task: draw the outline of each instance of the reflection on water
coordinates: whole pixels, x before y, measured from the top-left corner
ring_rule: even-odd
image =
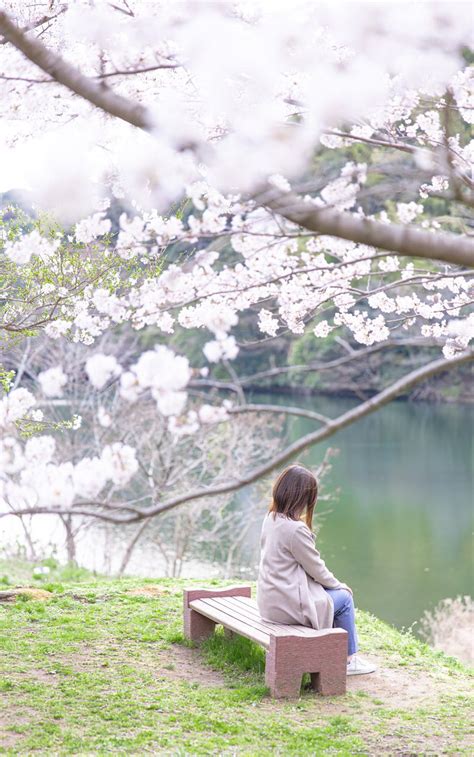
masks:
[[[472,424],[474,408],[469,406],[418,404],[399,402],[388,406],[342,431],[330,440],[299,456],[299,460],[309,466],[319,464],[328,446],[341,450],[325,483],[328,489],[340,489],[339,499],[330,505],[323,503],[322,508],[330,511],[323,518],[317,544],[332,571],[354,589],[357,605],[400,627],[409,626],[443,598],[472,593]],[[79,563],[99,572],[117,572],[121,561],[125,541],[120,534],[95,524],[78,538]],[[257,515],[257,521],[247,534],[236,573],[241,577],[254,577],[258,558],[259,524],[267,503],[257,499],[254,489],[250,488],[236,496],[235,505],[242,511],[242,522],[247,521],[250,511]],[[220,552],[202,543],[185,564],[182,575],[207,578],[222,574],[227,550],[224,543]],[[149,539],[142,539],[126,571],[132,575],[164,576],[166,567],[158,549]],[[320,398],[292,398],[290,402],[335,417],[352,406],[351,400]],[[43,545],[63,545],[64,532],[53,517],[36,517],[35,536]],[[301,418],[291,418],[282,432],[291,441],[315,428],[315,423]],[[0,524],[0,544],[22,538],[20,526],[5,518]],[[259,396],[258,401],[285,404],[289,398],[272,395],[267,397]],[[212,564],[205,560],[212,555]],[[157,521],[153,528],[161,529]]]

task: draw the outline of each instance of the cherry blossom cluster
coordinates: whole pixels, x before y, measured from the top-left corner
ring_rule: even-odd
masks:
[[[99,393],[118,382],[118,396],[127,403],[134,403],[148,393],[155,400],[158,413],[168,420],[168,427],[172,435],[180,436],[193,433],[203,424],[212,424],[226,420],[232,403],[225,400],[222,405],[202,404],[198,410],[190,410],[184,413],[188,398],[186,388],[194,373],[187,358],[176,354],[166,346],[157,344],[154,349],[142,352],[138,360],[124,369],[115,356],[96,352],[86,359],[84,369],[92,388]],[[28,390],[20,388],[11,392],[5,396],[0,407],[5,407],[3,413],[8,422],[2,424],[5,428],[24,416],[27,410],[36,403],[36,399]],[[64,397],[68,379],[67,371],[59,364],[39,373],[37,379],[42,395],[48,399]],[[110,417],[102,405],[98,407],[98,422],[104,427],[108,427],[111,422]]]
[[[122,217],[116,241],[120,257],[125,229],[128,261],[138,256],[142,272],[122,283],[118,278],[115,287],[86,286],[82,294],[56,305],[55,318],[44,327],[47,335],[54,339],[65,335],[88,344],[114,324],[129,322],[137,329],[155,325],[166,335],[178,327],[207,329],[213,337],[204,345],[204,356],[209,363],[236,359],[240,347],[231,331],[237,324],[241,313],[253,307],[258,313],[258,325],[262,335],[272,337],[287,331],[301,335],[311,323],[316,337],[324,338],[338,326],[350,331],[358,343],[368,345],[385,340],[397,329],[417,328],[423,336],[434,333],[427,327],[437,323],[437,335],[451,339],[446,355],[466,340],[452,341],[448,326],[451,319],[461,322],[473,301],[472,276],[459,271],[405,262],[395,255],[381,255],[374,248],[327,236],[306,235],[297,227],[250,201],[225,197],[201,182],[187,189],[195,210],[185,219],[159,217],[158,212],[137,214],[128,220]],[[85,368],[95,387],[100,389],[112,378],[119,378],[123,395],[135,401],[143,390],[150,390],[161,413],[167,416],[179,415],[187,400],[183,390],[192,374],[185,358],[177,358],[163,346],[143,354],[135,366],[124,372],[113,357],[92,356]],[[357,196],[366,179],[366,165],[346,163],[339,175],[310,201],[320,208],[328,204],[347,210],[357,205]],[[404,225],[418,224],[435,232],[438,221],[425,215],[421,202],[397,203],[393,220]],[[186,257],[185,264],[167,263],[167,247],[180,244],[188,248],[204,239],[208,247]],[[88,228],[87,239],[99,246],[103,228],[93,220]],[[48,383],[64,382],[59,369],[53,367],[42,379],[48,395]],[[214,237],[226,241],[226,262],[211,244]],[[43,249],[43,238],[28,234],[29,255],[36,255],[36,241]],[[392,224],[392,218],[383,210],[378,217],[385,224]],[[159,276],[153,273],[156,257],[161,260]],[[76,225],[82,232],[89,222],[87,218]]]
[[[56,365],[38,373],[36,379],[39,393],[36,398],[31,391],[22,387],[11,389],[0,401],[0,511],[6,512],[32,507],[65,507],[104,499],[110,491],[125,489],[139,469],[136,447],[122,441],[112,441],[102,446],[96,454],[88,454],[75,461],[56,461],[63,456],[55,437],[42,433],[23,441],[18,431],[25,421],[36,421],[41,425],[45,414],[36,407],[67,396],[69,378],[67,366]],[[195,433],[201,428],[226,421],[232,403],[225,401],[219,406],[204,402],[196,409],[185,410],[187,399],[186,388],[192,373],[187,359],[174,353],[165,346],[157,345],[155,349],[146,351],[126,370],[120,365],[115,356],[97,352],[86,359],[83,368],[92,389],[98,397],[115,385],[116,399],[127,404],[134,403],[147,392],[156,401],[157,411],[165,420],[168,434],[175,441]],[[96,419],[99,427],[110,430],[113,439],[114,431],[112,417],[102,403],[96,407]],[[76,416],[79,421],[68,426],[74,430],[79,428],[81,419]]]
[[[42,420],[41,415],[36,415],[32,409],[36,403],[35,398],[31,392],[24,388],[20,387],[11,391],[0,400],[0,429],[7,429],[11,427],[18,421],[28,415],[34,420]],[[35,411],[40,413],[42,411]]]
[[[177,219],[159,218],[158,213],[137,215],[130,224],[141,229],[140,247],[162,250],[163,266],[159,276],[145,275],[142,280],[112,292],[103,288],[87,288],[85,296],[58,308],[58,319],[45,327],[46,333],[54,339],[67,332],[74,340],[88,343],[113,324],[130,321],[137,330],[152,325],[168,335],[177,327],[207,329],[214,337],[204,345],[204,356],[211,363],[234,359],[240,351],[235,336],[230,333],[241,313],[252,307],[258,310],[258,324],[262,334],[272,337],[287,330],[300,335],[313,320],[315,337],[326,337],[334,328],[343,327],[351,332],[357,342],[368,345],[387,339],[395,329],[417,327],[424,336],[427,324],[462,320],[472,302],[472,277],[468,274],[403,262],[395,255],[381,255],[373,248],[327,236],[305,236],[298,227],[277,217],[270,211],[236,200],[233,205],[234,215],[229,215],[229,201],[201,183],[198,188],[191,186],[188,193],[203,207],[200,218],[196,212],[186,224]],[[144,367],[164,359],[156,352],[146,354],[134,369],[121,376],[123,391],[134,398],[141,388],[151,388],[162,412],[172,415],[184,398],[180,393],[189,377],[189,367],[182,366],[183,385],[175,393],[166,395],[170,387],[153,385],[143,375]],[[331,196],[333,203],[351,207],[357,203],[357,192],[364,184],[366,173],[365,166],[349,163],[342,169],[339,177],[325,187],[314,203],[324,205]],[[217,236],[225,240],[233,255],[224,262],[214,249],[204,249],[187,258],[185,265],[166,264],[165,250],[170,243],[190,245],[202,238],[214,239],[208,228],[210,216]],[[418,222],[424,211],[423,204],[413,202],[397,204],[395,221],[406,225]],[[112,376],[107,371],[122,373],[117,365],[104,363],[104,384]],[[436,222],[427,217],[420,224],[434,231]],[[152,264],[157,252],[152,252],[151,258],[143,257],[143,265]],[[388,225],[393,221],[383,210],[380,219]],[[166,229],[166,240],[156,234],[157,229]],[[175,220],[171,233],[170,220]]]
[[[99,111],[54,83],[34,85],[49,78],[9,44],[2,49],[1,99],[3,110],[15,116],[5,123],[2,165],[21,165],[25,180],[42,206],[54,209],[66,221],[92,214],[92,220],[78,231],[81,239],[87,239],[92,227],[107,228],[107,221],[96,213],[104,179],[116,194],[144,208],[166,207],[181,196],[183,187],[202,178],[224,193],[252,191],[271,176],[280,173],[289,180],[301,174],[319,140],[336,146],[338,137],[325,134],[344,120],[354,124],[351,134],[370,138],[376,130],[390,128],[394,121],[406,120],[398,133],[423,145],[440,145],[440,114],[433,106],[413,116],[422,99],[438,98],[451,80],[453,93],[466,118],[473,118],[469,72],[458,73],[464,47],[470,44],[470,10],[467,3],[421,3],[408,9],[402,4],[379,2],[363,6],[330,2],[274,3],[261,2],[177,3],[131,0],[126,14],[110,2],[74,0],[40,30],[42,40],[54,50],[64,51],[65,59],[84,74],[112,86],[117,93],[147,107],[148,128],[139,133],[123,121],[103,119]],[[21,28],[34,21],[35,7],[16,0],[4,3]],[[136,238],[139,228],[124,229],[125,236]]]
[[[15,510],[30,506],[69,507],[76,499],[87,500],[96,499],[108,484],[123,487],[129,482],[139,467],[134,450],[131,446],[118,442],[104,446],[100,457],[84,457],[75,464],[71,462],[59,463],[52,462],[57,444],[52,436],[44,435],[30,438],[24,445],[15,436],[5,436],[0,439],[0,506],[11,507]]]
[[[6,113],[15,113],[10,136],[7,118],[4,163],[25,161],[34,173],[27,179],[40,206],[54,209],[64,221],[78,221],[66,239],[85,255],[91,249],[88,281],[71,291],[63,280],[73,273],[59,236],[29,230],[24,236],[3,238],[3,256],[26,275],[29,265],[41,263],[49,272],[30,302],[43,301],[53,316],[45,318],[45,331],[53,340],[63,336],[89,344],[114,324],[131,322],[137,330],[151,325],[170,335],[176,327],[208,329],[211,336],[203,348],[208,363],[234,360],[241,349],[232,331],[243,311],[254,309],[262,336],[271,338],[287,331],[300,335],[309,327],[322,339],[337,328],[348,329],[358,343],[369,345],[388,338],[397,329],[419,328],[421,334],[436,333],[450,340],[449,352],[466,341],[449,337],[449,320],[462,321],[472,301],[470,278],[445,268],[400,263],[396,256],[382,256],[373,248],[327,236],[312,236],[259,204],[260,187],[267,185],[283,193],[293,189],[317,146],[338,150],[359,141],[409,150],[421,176],[417,197],[376,214],[378,222],[419,226],[435,233],[444,222],[424,213],[423,202],[433,196],[446,196],[472,167],[474,144],[459,133],[444,134],[450,106],[469,124],[473,120],[472,70],[459,68],[467,38],[467,8],[450,3],[410,6],[410,24],[403,9],[391,3],[371,3],[369,13],[331,3],[301,3],[296,13],[262,3],[193,4],[191,13],[180,5],[130,0],[131,15],[121,13],[109,3],[72,2],[44,31],[41,38],[53,49],[64,49],[67,60],[91,78],[109,74],[115,92],[146,104],[151,126],[139,131],[117,119],[104,119],[91,105],[62,89],[61,101],[42,92],[55,92],[56,84],[34,85],[39,71],[11,46],[5,46],[5,65],[0,83]],[[338,173],[305,196],[309,204],[365,217],[359,197],[366,188],[370,166],[348,160]],[[123,371],[109,362],[101,365],[104,383],[114,375],[130,398],[149,388],[163,412],[172,417],[185,403],[183,387],[175,389],[140,381],[135,370]],[[24,3],[6,3],[22,27],[33,21]],[[116,232],[107,213],[111,198],[129,209],[120,215]],[[29,324],[16,296],[8,310],[8,321]],[[167,249],[185,251],[185,262],[168,262]],[[176,215],[159,212],[177,198],[183,202]],[[108,273],[99,278],[91,266],[92,259],[100,259]],[[42,123],[40,143],[30,137],[38,118]],[[213,45],[201,44],[211,34]],[[55,124],[51,134],[42,125]]]

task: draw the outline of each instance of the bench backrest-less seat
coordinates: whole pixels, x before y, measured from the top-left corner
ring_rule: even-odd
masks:
[[[344,694],[346,690],[347,646],[347,632],[341,629],[316,630],[310,627],[269,622],[261,618],[256,603],[251,597],[251,587],[246,586],[237,587],[188,589],[184,591],[184,631],[187,638],[199,642],[213,634],[216,625],[222,625],[226,630],[248,638],[266,649],[265,681],[273,697],[299,697],[303,673],[311,674],[312,687],[324,695]]]

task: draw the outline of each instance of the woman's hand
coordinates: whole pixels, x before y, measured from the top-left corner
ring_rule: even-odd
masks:
[[[353,597],[353,592],[351,588],[347,585],[344,583],[343,583],[337,588],[342,589],[344,589],[350,592],[350,593]]]

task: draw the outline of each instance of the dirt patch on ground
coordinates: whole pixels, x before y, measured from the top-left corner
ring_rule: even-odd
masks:
[[[14,675],[20,682],[25,681],[31,681],[32,678],[39,683],[54,684],[58,680],[59,672],[52,670],[50,671],[39,668],[35,668],[27,671],[16,671]]]
[[[368,675],[347,677],[347,692],[356,695],[360,709],[373,709],[374,701],[381,707],[393,710],[408,710],[437,702],[440,693],[448,693],[454,691],[458,694],[468,693],[467,686],[464,692],[460,689],[458,681],[454,684],[450,677],[446,675],[446,681],[441,683],[438,675],[435,679],[428,671],[414,670],[409,667],[389,667],[384,659],[374,654],[363,654],[364,659],[377,665],[377,671]],[[354,711],[354,697],[322,697],[312,690],[307,688],[302,695],[304,702],[332,715],[348,714]],[[270,710],[278,706],[278,702],[269,698],[265,704]]]
[[[14,749],[19,739],[23,738],[23,734],[19,734],[11,731],[8,731],[0,725],[0,744],[2,751],[6,751],[9,749]]]
[[[146,586],[127,590],[124,592],[128,595],[133,596],[154,597],[158,597],[164,594],[168,594],[170,593],[166,588],[158,586]]]
[[[195,649],[173,644],[170,649],[163,653],[159,670],[160,675],[164,675],[176,680],[182,680],[191,683],[197,683],[202,686],[213,687],[223,687],[226,685],[223,677],[219,672],[204,664],[199,649]]]
[[[394,668],[388,667],[386,661],[373,654],[368,655],[364,654],[364,658],[377,665],[377,671],[372,674],[361,676],[351,676],[347,678],[347,690],[351,692],[362,692],[374,699],[379,699],[392,709],[415,707],[432,698],[434,693],[433,679],[427,671],[419,671],[415,672],[408,667],[398,667]]]
[[[21,714],[17,705],[10,713],[2,706],[1,715],[4,715],[3,720],[9,721],[0,724],[0,751],[5,752],[10,749],[15,749],[18,741],[24,737],[24,733],[18,733],[8,729],[8,723],[13,726],[17,727],[26,726],[31,722],[31,719],[35,717],[36,713],[28,708],[21,708]]]
[[[16,601],[17,597],[23,596],[30,600],[46,601],[52,598],[53,594],[48,591],[34,587],[18,587],[0,591],[0,602],[11,601]]]
[[[176,644],[172,644],[168,649],[153,649],[152,644],[147,651],[146,659],[129,658],[124,655],[120,647],[105,647],[101,650],[91,646],[85,646],[80,652],[70,653],[61,661],[77,671],[96,670],[101,667],[108,668],[124,666],[136,668],[148,672],[155,678],[184,681],[206,687],[222,687],[226,685],[223,677],[220,673],[204,663],[199,648],[191,648]],[[45,675],[42,671],[36,671],[35,676],[39,678]],[[49,680],[54,680],[54,676],[48,675]]]
[[[180,592],[168,587],[150,585],[150,586],[137,587],[129,589],[125,589],[122,593],[128,596],[132,596],[150,598],[158,598],[164,595],[174,595],[182,593]],[[66,592],[65,595],[80,603],[89,604],[107,601],[111,600],[111,595],[109,594],[96,595],[92,597],[72,592]]]

